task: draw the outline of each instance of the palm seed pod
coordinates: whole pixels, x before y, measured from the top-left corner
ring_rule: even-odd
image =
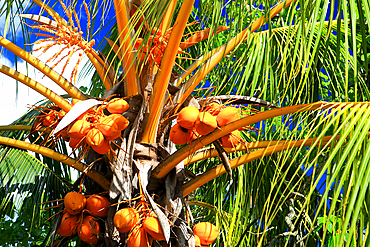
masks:
[[[195,247],[201,247],[201,245],[200,238],[196,235],[194,235],[195,239]]]
[[[195,125],[195,123],[197,119],[199,114],[199,110],[195,107],[184,107],[179,113],[177,117],[177,123],[182,127],[188,129],[192,129]]]
[[[85,208],[94,216],[99,217],[106,217],[108,213],[108,208],[110,204],[109,200],[105,197],[103,197],[99,195],[92,195],[86,200],[86,204]]]
[[[78,215],[72,215],[67,212],[65,212],[62,217],[61,223],[60,224],[58,228],[56,233],[60,235],[61,236],[67,237],[73,235],[73,234],[76,230],[77,227]]]
[[[225,147],[229,148],[233,148],[240,144],[242,139],[239,130],[235,130],[230,133],[229,134],[222,137],[221,138],[221,144]]]
[[[147,217],[143,222],[143,227],[148,234],[158,241],[165,240],[165,237],[161,226],[157,217]]]
[[[182,128],[179,124],[176,124],[171,128],[169,137],[172,142],[177,145],[182,145],[186,143],[190,140],[191,136],[191,134],[189,130],[186,130]]]
[[[80,213],[84,208],[86,204],[86,198],[82,194],[75,192],[70,192],[68,193],[67,193],[64,199],[65,208],[68,213],[72,215],[75,215]]]
[[[128,239],[127,240],[127,247],[148,247],[152,245],[150,244],[145,231],[143,227],[138,225],[136,226],[135,226],[129,235]]]
[[[78,148],[79,146],[83,145],[84,141],[83,142],[81,138],[70,138],[69,141],[69,146],[74,149],[74,148]]]
[[[197,121],[196,119],[195,127],[196,131],[201,135],[206,135],[210,133],[215,130],[217,126],[217,122],[215,117],[213,116],[208,112],[201,112],[199,115]]]
[[[123,208],[116,212],[116,213],[113,220],[114,224],[119,232],[124,233],[128,232],[136,225],[139,220],[139,214],[136,209],[130,208]]]
[[[96,128],[91,128],[93,129],[90,129],[86,136],[86,142],[92,147],[99,147],[103,145],[104,140],[104,136],[100,130]]]
[[[222,106],[216,102],[212,102],[207,105],[206,110],[208,112],[212,114],[210,115],[216,116],[218,115],[222,108]]]
[[[109,151],[110,147],[109,142],[108,140],[104,138],[103,142],[101,146],[91,146],[92,149],[96,152],[103,155],[107,153]]]
[[[116,136],[119,130],[117,125],[113,119],[109,117],[104,117],[100,119],[99,120],[96,126],[103,134],[104,136],[108,137],[112,136]]]
[[[115,98],[108,102],[107,107],[107,109],[110,113],[115,114],[121,114],[126,111],[129,107],[129,104],[124,99],[120,98]]]
[[[119,131],[121,131],[127,128],[129,124],[129,121],[123,116],[119,114],[113,114],[107,117],[109,117],[110,118],[114,120],[114,121],[117,125]]]
[[[82,120],[76,120],[71,126],[68,131],[68,135],[72,138],[75,138],[80,139],[86,135],[91,128],[91,124],[89,122]]]
[[[82,241],[83,241],[90,244],[94,244],[98,243],[99,240],[97,236],[99,235],[100,229],[99,223],[95,220],[94,221],[93,216],[88,216],[84,217],[82,222],[78,229],[78,235]]]
[[[219,234],[219,231],[216,226],[208,222],[203,222],[196,224],[193,228],[193,230],[194,234],[198,236],[202,245],[208,245],[215,241]]]
[[[218,114],[216,119],[217,121],[218,126],[223,126],[233,121],[240,119],[240,117],[238,109],[234,107],[229,106],[220,111],[220,113]]]

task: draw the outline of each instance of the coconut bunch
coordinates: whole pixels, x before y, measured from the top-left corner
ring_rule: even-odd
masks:
[[[195,107],[184,107],[179,113],[177,117],[177,123],[170,129],[170,140],[177,145],[182,145],[190,142],[204,135],[206,135],[214,131],[217,127],[221,127],[233,121],[240,119],[239,109],[231,106],[224,107],[214,101],[207,105],[204,111],[200,111]],[[231,148],[237,146],[242,141],[239,129],[227,134],[220,139],[220,143],[225,147]]]
[[[62,236],[67,237],[71,236],[77,233],[81,240],[90,244],[95,244],[99,241],[98,236],[100,231],[100,227],[98,221],[93,217],[100,217],[102,218],[107,216],[110,203],[108,199],[99,195],[95,195],[89,196],[86,200],[86,197],[80,193],[74,192],[70,192],[66,194],[64,200],[65,210],[60,224],[57,230],[57,234]]]
[[[220,233],[217,227],[212,224],[208,222],[200,222],[193,227],[193,231],[196,241],[195,247],[199,247],[208,246],[214,242],[216,240]]]
[[[92,108],[81,115],[73,122],[70,125],[66,131],[66,135],[69,136],[69,146],[72,148],[77,148],[85,144],[91,147],[95,151],[100,154],[105,154],[109,151],[110,145],[110,141],[114,140],[120,137],[122,131],[128,127],[129,121],[123,116],[121,114],[126,111],[129,107],[128,103],[122,98],[114,98],[106,104],[101,105],[96,109]],[[104,108],[111,114],[107,115],[104,112]],[[76,104],[75,100],[72,104]]]
[[[152,240],[164,241],[165,237],[162,229],[156,214],[152,212],[148,214],[143,211],[142,213],[138,213],[140,212],[134,208],[123,208],[116,212],[113,220],[114,224],[119,232],[124,233],[129,233],[127,241],[127,247],[135,247],[139,246],[142,247],[146,247],[151,246]]]

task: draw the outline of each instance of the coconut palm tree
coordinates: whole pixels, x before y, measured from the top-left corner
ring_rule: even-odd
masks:
[[[67,95],[59,95],[19,71],[1,64],[0,71],[44,95],[46,100],[38,103],[22,117],[9,126],[1,126],[1,212],[2,244],[10,244],[54,246],[95,244],[104,246],[196,246],[194,225],[199,222],[211,222],[221,231],[213,246],[312,246],[318,243],[324,246],[368,246],[368,212],[369,154],[369,55],[370,8],[368,3],[350,0],[332,3],[328,0],[271,2],[219,1],[132,1],[114,0],[114,26],[104,34],[105,40],[96,48],[94,26],[102,18],[98,11],[109,2],[43,2],[38,0],[28,9],[22,9],[22,1],[8,1],[4,2],[2,14],[10,21],[18,13],[37,38],[35,42],[44,53],[62,44],[61,50],[44,63],[4,36],[0,37],[1,46],[37,69],[66,91]],[[101,229],[88,227],[92,235],[89,241],[81,237],[84,220],[92,212],[85,208],[69,237],[60,235],[64,220],[63,214],[69,207],[66,194],[73,191],[89,198],[96,193],[110,199],[106,217],[94,217]],[[78,65],[86,55],[95,73],[89,91],[83,91],[75,86]],[[119,232],[113,216],[122,208],[135,208],[140,218],[127,233]],[[80,53],[75,70],[65,78],[53,70],[53,65],[72,62],[71,55]],[[114,125],[103,120],[117,114],[129,122],[128,126],[111,128],[105,133],[101,130]],[[157,229],[163,238],[153,238],[144,222],[149,216],[158,219]],[[77,142],[72,132],[78,121],[87,121],[91,130],[82,133]],[[121,114],[110,110],[114,100],[122,98],[130,105]],[[192,116],[189,108],[195,116],[188,127],[174,125]],[[235,113],[216,121],[225,109],[231,109]],[[101,142],[92,137],[92,129],[101,131]],[[78,170],[80,175],[76,182],[71,179],[72,169]],[[87,19],[86,30],[79,20],[82,15]],[[13,3],[20,6],[17,13],[10,10]],[[104,29],[101,24],[97,29],[101,34]]]

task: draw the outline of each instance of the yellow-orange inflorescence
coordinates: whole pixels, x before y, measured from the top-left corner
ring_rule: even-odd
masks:
[[[42,24],[34,25],[29,25],[33,28],[35,28],[47,33],[35,33],[36,35],[41,36],[47,38],[39,40],[34,43],[35,44],[48,43],[33,50],[34,52],[40,50],[44,53],[54,46],[59,45],[63,46],[61,49],[57,48],[58,52],[57,52],[45,62],[55,62],[52,68],[56,67],[62,60],[67,59],[62,70],[61,74],[62,76],[67,65],[71,59],[72,55],[78,51],[82,51],[86,53],[90,53],[93,51],[93,47],[95,43],[94,38],[90,41],[85,41],[82,36],[83,34],[75,9],[70,7],[68,9],[65,4],[60,0],[60,2],[68,19],[69,25],[65,25],[60,19],[56,19],[57,26],[53,25]],[[82,59],[82,53],[79,53],[79,57],[77,62],[71,74],[70,78],[71,82],[75,82],[77,73],[77,69]],[[87,6],[85,2],[83,2],[85,8],[86,14],[88,17],[87,29],[89,32],[90,26],[90,14]],[[69,52],[65,55],[61,55],[65,51]]]

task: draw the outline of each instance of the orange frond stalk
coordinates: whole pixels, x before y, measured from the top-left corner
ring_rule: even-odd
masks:
[[[159,71],[155,79],[152,92],[152,96],[149,101],[149,116],[146,122],[144,122],[144,131],[142,139],[142,142],[147,143],[155,143],[158,125],[160,116],[162,109],[164,103],[165,95],[170,77],[172,72],[178,50],[185,27],[187,23],[188,18],[191,12],[194,0],[190,0],[184,2],[181,7],[180,11],[175,23],[168,42],[160,67]]]
[[[249,34],[254,32],[261,26],[266,23],[267,20],[272,18],[278,14],[284,7],[288,7],[292,2],[297,0],[286,0],[279,4],[274,8],[270,12],[269,17],[263,16],[257,20],[249,27],[245,29],[226,44],[218,48],[217,48],[201,57],[200,61],[195,62],[187,68],[187,71],[182,74],[179,78],[176,83],[177,86],[181,85],[182,81],[199,66],[206,61],[207,61],[183,87],[185,87],[185,91],[183,95],[175,101],[180,106],[204,77],[220,62],[223,57],[233,50],[234,47],[238,45],[247,38]]]
[[[22,83],[36,91],[41,94],[48,99],[65,111],[68,112],[72,107],[72,105],[62,97],[52,91],[36,81],[4,65],[0,64],[0,72],[5,74]]]
[[[33,56],[29,53],[17,46],[8,40],[0,36],[0,45],[7,49],[33,66],[56,83],[70,95],[71,97],[83,100],[89,98],[84,94],[77,88],[63,77],[49,67],[38,59]]]
[[[173,13],[176,7],[177,1],[175,0],[171,0],[169,4],[164,12],[164,18],[163,18],[159,28],[161,32],[162,33],[164,34],[169,27],[171,23]]]
[[[224,148],[224,149],[227,153],[231,153],[241,151],[245,151],[247,150],[265,148],[271,146],[282,145],[293,141],[289,140],[280,140],[278,141],[259,141],[250,143],[242,144],[241,144],[234,148]],[[199,161],[213,157],[214,157],[218,156],[218,152],[214,148],[210,148],[203,151],[197,153],[193,156],[189,157],[184,160],[184,166],[186,166]],[[301,145],[305,146],[309,146],[313,143],[312,142],[319,138],[309,138]],[[321,144],[325,144],[330,141],[331,141],[332,137],[333,136],[325,136],[322,140]],[[339,140],[340,136],[339,135],[334,137],[335,140]],[[302,141],[304,140],[299,140]]]
[[[132,45],[132,40],[130,32],[129,16],[127,9],[126,2],[125,0],[113,0],[117,19],[118,32],[121,45],[121,51],[124,62],[122,65],[124,70],[126,74],[125,86],[125,90],[126,96],[131,96],[139,94],[139,84],[136,70],[133,50]]]
[[[63,163],[74,168],[82,173],[87,167],[85,165],[71,158],[66,155],[56,152],[48,148],[33,144],[22,141],[0,136],[0,144],[6,145],[35,152]],[[86,175],[99,184],[104,190],[109,190],[110,186],[110,182],[102,175],[94,170],[89,170]]]
[[[180,48],[184,50],[208,38],[210,34],[210,29],[210,28],[200,31],[196,32],[194,32],[194,34],[187,39],[185,41],[181,43]],[[225,26],[219,26],[221,27],[217,27],[216,34],[229,29],[229,27]],[[212,36],[213,34],[213,33],[211,34]]]
[[[32,126],[28,125],[7,125],[5,126],[0,126],[0,131],[18,131],[16,130],[21,131],[31,131]]]
[[[191,154],[195,152],[201,148],[226,135],[237,129],[271,118],[288,114],[310,111],[315,110],[320,110],[324,109],[333,108],[349,107],[360,104],[367,104],[365,103],[337,103],[317,102],[315,103],[292,106],[276,109],[266,111],[250,116],[243,118],[225,125],[208,135],[203,136],[196,141],[189,144],[183,147],[160,163],[154,170],[151,175],[158,178],[164,178],[174,167]]]
[[[317,142],[322,138],[309,138],[311,139],[306,139],[295,141],[289,141],[285,144],[281,144],[272,146],[265,148],[246,154],[234,159],[230,160],[230,167],[233,169],[241,165],[245,164],[249,162],[269,155],[287,150],[304,146],[310,146],[313,142]],[[198,176],[186,183],[182,186],[183,192],[184,197],[199,187],[213,179],[221,175],[226,172],[226,171],[223,165],[219,165],[211,169]],[[318,143],[317,145],[327,144],[332,141],[337,139],[331,136],[326,139],[326,142]]]

